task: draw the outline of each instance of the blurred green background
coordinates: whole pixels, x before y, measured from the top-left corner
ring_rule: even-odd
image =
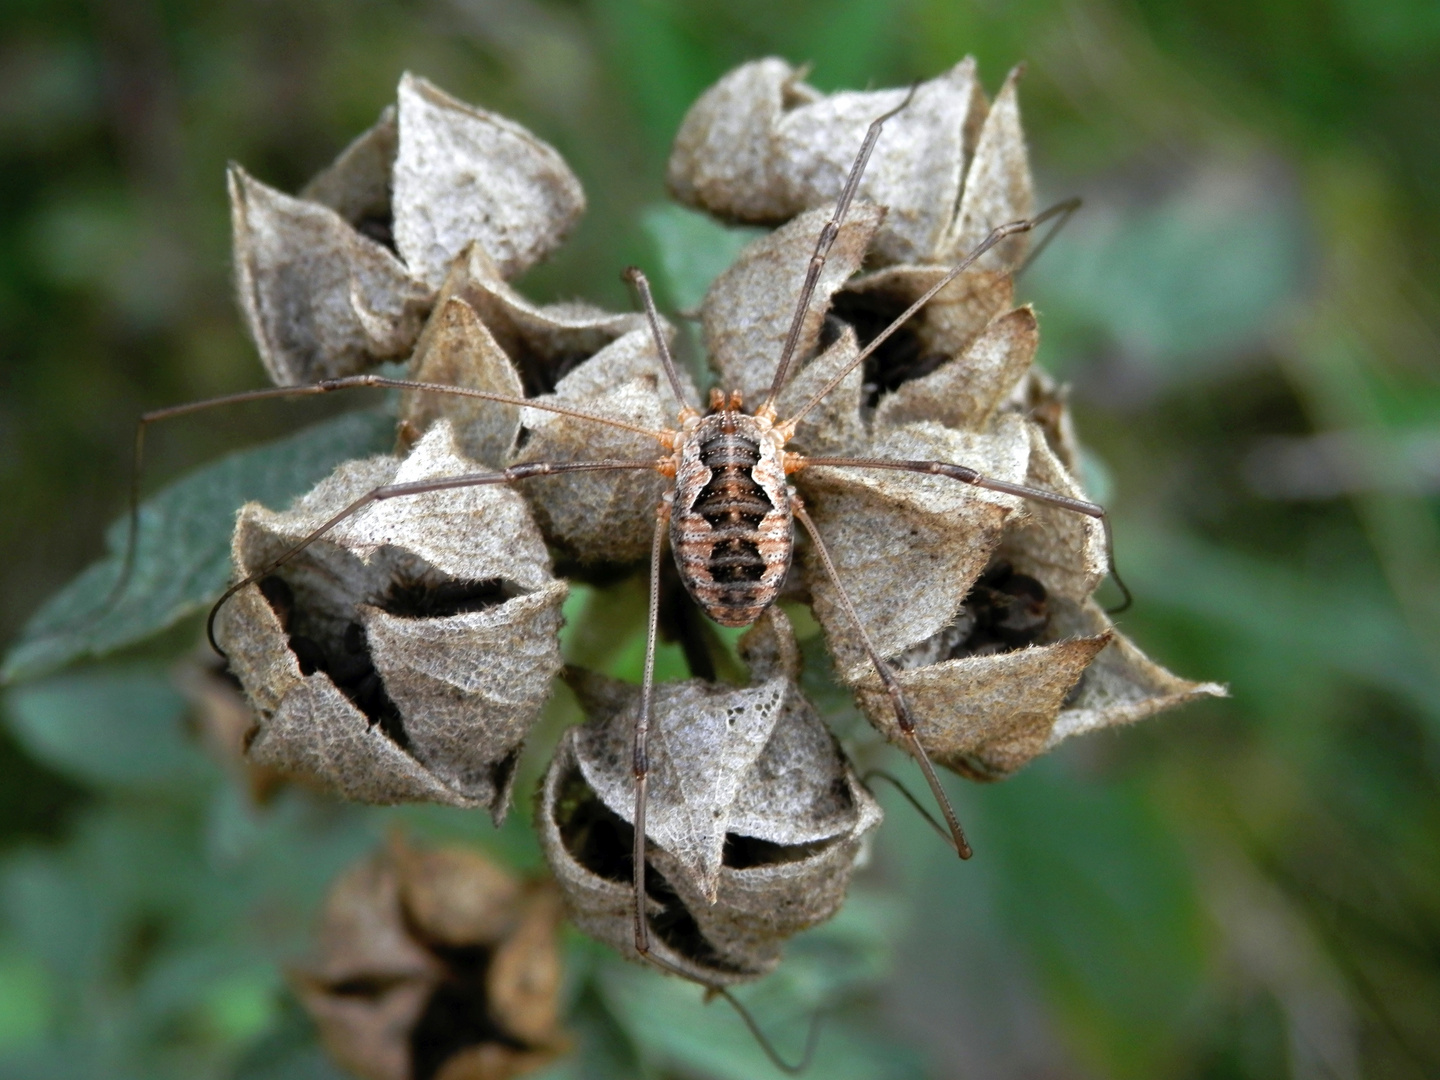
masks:
[[[103,551],[103,527],[122,510],[132,419],[145,408],[261,385],[263,376],[232,303],[223,167],[232,158],[269,184],[293,191],[380,112],[404,69],[526,124],[561,151],[585,184],[591,209],[570,244],[519,284],[531,295],[630,306],[617,271],[631,262],[665,271],[663,163],[676,125],[695,95],[734,64],[772,52],[806,62],[821,89],[906,84],[973,53],[992,92],[1013,63],[1028,61],[1021,101],[1042,201],[1081,193],[1087,206],[1023,283],[1041,313],[1043,363],[1071,384],[1081,436],[1093,452],[1090,489],[1114,508],[1119,559],[1138,600],[1122,626],[1179,674],[1229,682],[1233,697],[1073,744],[1000,786],[950,784],[979,854],[961,867],[895,798],[854,898],[836,924],[797,943],[781,975],[756,991],[773,1019],[820,1001],[849,1017],[830,1028],[815,1077],[1420,1077],[1440,1075],[1440,318],[1440,5],[1430,0],[845,0],[832,2],[533,0],[306,1],[9,0],[0,19],[0,641],[10,641],[41,601]],[[261,810],[198,750],[167,664],[195,643],[194,622],[120,658],[7,690],[0,744],[0,1077],[331,1077],[284,985],[326,881],[399,819],[420,835],[465,838],[531,868],[526,798],[500,834],[473,814],[345,809],[291,791]],[[570,991],[582,1051],[554,1076],[769,1076],[733,1017],[576,941]],[[213,457],[328,414],[316,405],[250,408],[171,427],[154,440],[150,490]],[[799,1018],[776,1038],[798,1044]]]

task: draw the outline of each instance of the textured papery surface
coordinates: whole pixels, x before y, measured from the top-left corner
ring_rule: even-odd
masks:
[[[567,1046],[558,1018],[561,971],[557,939],[560,905],[553,886],[524,885],[476,852],[463,848],[415,849],[396,839],[385,849],[351,868],[333,884],[322,912],[314,960],[292,976],[298,998],[315,1021],[323,1044],[336,1061],[365,1080],[409,1080],[416,1075],[500,1080],[530,1072],[556,1057]],[[456,1040],[454,1026],[459,1017],[475,1038]]]
[[[894,427],[915,421],[932,421],[950,427],[975,431],[984,430],[1002,402],[1031,365],[1039,340],[1034,311],[1027,306],[1010,311],[994,319],[978,334],[955,333],[952,339],[923,342],[928,349],[938,349],[944,359],[933,371],[902,383],[878,401],[875,417],[876,428]]]
[[[870,440],[870,432],[862,417],[863,381],[864,369],[862,364],[855,367],[809,411],[796,429],[794,449],[813,455],[843,456],[864,453]],[[777,402],[778,415],[783,419],[793,416],[846,369],[857,356],[859,348],[853,331],[846,327],[835,342],[803,367],[787,383]]]
[[[409,377],[415,381],[444,384],[520,398],[525,396],[519,373],[472,306],[460,296],[443,297],[429,320],[412,359]],[[464,456],[491,468],[501,468],[507,463],[520,431],[520,408],[499,402],[435,392],[404,391],[400,411],[402,444],[413,444],[438,418],[448,418]]]
[[[650,554],[658,506],[668,481],[653,469],[624,469],[548,477],[528,482],[522,488],[547,539],[580,564],[628,564],[645,559]],[[561,379],[554,394],[537,398],[655,430],[671,429],[676,423],[679,406],[667,380],[660,373],[660,363],[649,328],[634,330],[607,346]],[[605,460],[656,462],[663,451],[659,442],[651,436],[574,416],[525,410],[526,440],[514,457],[514,462]],[[696,401],[695,390],[684,380],[690,402]]]
[[[1021,68],[1012,69],[985,118],[965,180],[964,191],[948,242],[936,251],[931,261],[945,263],[957,261],[977,246],[996,226],[1030,217],[1034,211],[1033,188],[1018,103],[1018,84]],[[1014,269],[1021,261],[1028,243],[1023,234],[1007,239],[980,258],[978,267],[994,270]]]
[[[795,312],[796,304],[818,236],[829,214],[820,210],[804,215],[747,246],[732,265],[714,281],[704,300],[701,313],[706,350],[719,375],[723,391],[742,390],[746,401],[757,406],[771,385]],[[859,268],[884,211],[871,203],[856,203],[841,228],[820,277],[797,344],[795,360],[802,364],[814,353],[831,295]]]
[[[1096,591],[1109,571],[1104,525],[1098,518],[1028,499],[1029,514],[1015,525],[1001,543],[1001,553],[1017,570],[1042,580],[1050,594],[1077,602]],[[1026,423],[1031,449],[1025,482],[1028,486],[1085,501],[1085,493],[1052,451],[1040,426],[1033,422]]]
[[[796,483],[849,596],[881,656],[889,656],[931,636],[953,619],[965,596],[999,544],[1005,523],[1022,510],[1020,500],[930,474],[846,467],[812,467],[795,474]],[[962,463],[998,478],[1023,483],[1029,458],[1029,439],[1022,420],[1010,415],[989,434],[962,432],[931,423],[914,423],[887,433],[870,447],[867,456],[888,460],[934,460]],[[864,654],[854,627],[813,548],[807,546],[804,567],[816,612],[841,672],[863,661]]]
[[[310,180],[300,193],[301,198],[329,206],[359,231],[393,249],[391,194],[391,177],[398,146],[398,127],[395,107],[387,106],[374,126],[353,140],[332,163]]]
[[[1105,645],[1109,637],[1098,635],[991,655],[952,659],[896,673],[916,721],[918,737],[934,763],[973,777],[1010,772],[1049,747],[1050,734],[1062,703],[1089,663]],[[857,696],[868,718],[890,741],[901,743],[892,702],[872,672],[865,672],[859,683]]]
[[[767,59],[739,67],[706,92],[687,113],[672,150],[668,173],[670,189],[682,201],[727,218],[774,224],[810,209],[834,206],[871,122],[905,102],[907,89],[821,94],[801,80],[799,72],[780,60]],[[919,84],[908,106],[888,120],[859,187],[860,197],[891,208],[875,242],[876,254],[885,262],[927,261],[944,248],[954,227],[952,222],[987,106],[975,78],[973,59],[967,59],[935,79]]]
[[[798,652],[783,614],[772,608],[741,642],[756,681],[748,689],[725,688],[695,680],[658,689],[650,739],[651,786],[646,818],[650,875],[646,898],[656,953],[703,982],[730,983],[755,977],[775,966],[784,938],[831,915],[841,902],[863,834],[879,822],[879,809],[857,780],[813,709],[797,690]],[[564,736],[546,779],[541,806],[542,841],[578,926],[634,957],[629,852],[635,799],[629,753],[638,707],[638,688],[578,671],[570,680],[591,719]]]
[[[438,290],[453,260],[474,242],[482,247],[506,279],[517,275],[555,249],[585,208],[584,191],[557,152],[516,122],[454,99],[422,78],[407,74],[402,79],[398,91],[399,147],[393,175],[394,234],[397,247],[410,271]]]
[[[730,811],[743,782],[772,735],[789,689],[784,675],[740,690],[695,679],[655,687],[654,709],[656,721],[648,743],[650,766],[646,835],[674,858],[688,880],[713,901],[718,882]],[[624,689],[619,722],[585,725],[577,731],[573,745],[584,778],[611,810],[623,816],[628,803],[633,810],[634,784],[628,765],[640,700],[637,686],[589,686],[603,676],[582,673],[568,680],[588,715],[594,716],[602,705],[614,705],[617,690]]]
[[[897,674],[913,712],[922,744],[934,762],[976,779],[992,779],[1009,774],[1072,735],[1138,720],[1198,697],[1224,695],[1223,686],[1181,680],[1153,663],[1116,629],[1097,604],[1051,600],[1044,644],[981,655],[960,656],[912,666],[904,656]],[[893,706],[873,672],[857,669],[858,699],[869,720],[891,741],[900,742]]]
[[[385,246],[357,232],[338,212],[319,203],[288,196],[253,179],[233,164],[229,176],[236,281],[242,310],[267,372],[276,384],[292,385],[355,373],[383,359],[403,355],[413,343],[430,303],[430,291],[415,283],[404,265]]]
[[[221,609],[215,630],[258,715],[248,752],[258,762],[320,781],[349,798],[373,802],[425,800],[489,808],[498,819],[506,808],[518,752],[560,665],[557,637],[566,585],[551,576],[546,548],[520,496],[499,484],[389,499],[346,519],[275,572],[270,583],[246,586]],[[346,464],[288,511],[279,514],[252,504],[241,511],[234,547],[237,572],[248,574],[267,564],[348,504],[380,485],[475,473],[477,467],[456,454],[448,424],[437,424],[404,463],[381,457]]]
[[[677,133],[667,168],[667,186],[678,201],[727,218],[762,223],[782,221],[795,215],[774,172],[775,156],[772,144],[776,119],[785,108],[816,99],[817,94],[797,78],[795,69],[781,59],[769,58],[748,63],[725,75],[690,107]]]

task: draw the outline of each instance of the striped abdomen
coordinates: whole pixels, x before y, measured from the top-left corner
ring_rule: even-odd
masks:
[[[690,593],[711,618],[724,626],[750,625],[774,601],[788,571],[793,543],[789,504],[778,446],[745,414],[721,413],[705,417],[684,446],[676,478],[676,491],[671,520],[671,542],[681,577]]]

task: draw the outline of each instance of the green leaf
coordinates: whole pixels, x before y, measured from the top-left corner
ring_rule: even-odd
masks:
[[[687,1076],[735,1080],[777,1075],[776,1070],[739,1018],[722,1000],[704,1003],[705,989],[628,965],[609,964],[601,974],[600,984],[605,1001],[645,1055]],[[807,1074],[832,1080],[917,1080],[924,1075],[915,1052],[902,1045],[885,1041],[850,1020],[822,1022],[820,1041]],[[808,1031],[809,1010],[794,1000],[781,1007],[768,1000],[764,1009],[751,1010],[784,1059],[798,1060]]]
[[[742,248],[768,230],[751,227],[726,227],[704,214],[671,204],[651,206],[642,213],[642,227],[656,249],[661,271],[661,282],[673,308],[683,311],[697,309],[712,281],[731,264]]]
[[[3,699],[3,712],[11,731],[33,756],[58,770],[83,781],[104,785],[151,784],[193,775],[200,757],[184,737],[180,725],[187,703],[163,672],[146,667],[87,671],[8,690]]]
[[[1082,782],[1066,772],[1061,762],[1047,758],[988,793],[979,831],[990,836],[988,847],[999,871],[996,881],[997,909],[1034,958],[1072,1040],[1099,1076],[1147,1077],[1172,1074],[1205,977],[1204,924],[1199,900],[1180,846],[1136,786]]]
[[[734,991],[785,1059],[795,1061],[801,1052],[813,1014],[823,1013],[820,1041],[808,1074],[835,1080],[908,1080],[923,1075],[914,1051],[884,1040],[878,1026],[859,1020],[846,1007],[847,1001],[880,982],[889,970],[889,941],[901,912],[892,899],[857,889],[834,919],[796,938],[787,948],[785,960],[773,975]],[[705,990],[608,958],[602,959],[596,982],[607,1006],[648,1058],[689,1075],[741,1080],[777,1074],[741,1019],[722,1001],[705,1002]]]
[[[134,569],[122,595],[111,603],[124,559],[128,522],[120,519],[106,532],[109,554],[91,565],[43,606],[29,623],[0,668],[0,682],[15,682],[45,675],[81,657],[102,655],[142,640],[211,604],[228,582],[230,573],[230,539],[236,511],[251,499],[279,508],[315,484],[344,460],[387,451],[393,440],[393,419],[383,413],[368,411],[349,414],[305,429],[295,435],[259,447],[231,454],[176,481],[142,504]]]
[[[1102,348],[1116,346],[1158,384],[1169,386],[1210,380],[1229,371],[1245,349],[1270,333],[1284,306],[1302,288],[1304,239],[1294,207],[1261,190],[1214,194],[1208,191],[1180,193],[1152,209],[1116,214],[1100,210],[1084,212],[1036,264],[1031,282],[1037,304],[1046,313],[1046,361],[1059,368],[1088,342]]]

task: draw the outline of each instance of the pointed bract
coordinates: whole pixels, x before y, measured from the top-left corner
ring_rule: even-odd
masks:
[[[933,262],[956,262],[972,250],[997,226],[1030,217],[1034,211],[1034,198],[1026,144],[1020,120],[1017,89],[1021,68],[1012,69],[986,117],[966,178],[958,213],[948,241],[934,253]],[[1014,269],[1022,260],[1027,244],[1024,234],[1004,241],[981,258],[977,265],[984,269],[1001,270]]]
[[[770,386],[792,322],[797,300],[821,229],[829,214],[818,209],[747,245],[733,264],[714,281],[705,297],[701,313],[706,349],[725,391],[741,390],[747,402],[758,404]],[[816,349],[830,296],[859,268],[884,212],[872,204],[856,204],[840,230],[821,275],[798,342],[796,361],[803,363]]]
[[[444,384],[524,398],[524,388],[513,364],[470,304],[460,296],[450,296],[439,302],[416,348],[408,376],[415,381]],[[520,408],[482,399],[420,391],[404,391],[400,411],[402,445],[411,446],[439,417],[449,420],[464,456],[491,468],[504,468],[513,450],[520,431]]]
[[[311,179],[299,193],[299,197],[328,206],[361,232],[393,249],[391,193],[391,178],[398,147],[398,125],[394,106],[386,106],[375,125],[353,140],[331,164]]]
[[[229,171],[236,281],[241,307],[262,360],[274,383],[296,385],[356,373],[383,359],[404,355],[413,343],[430,303],[429,292],[414,283],[404,265],[387,248],[357,232],[343,217],[326,206],[280,193],[251,178],[236,164]]]
[[[434,289],[439,289],[453,260],[475,242],[486,252],[506,279],[521,273],[557,247],[586,207],[582,187],[556,151],[517,123],[452,98],[422,78],[408,74],[402,78],[398,92],[399,146],[393,177],[394,232],[397,249],[413,274]]]

